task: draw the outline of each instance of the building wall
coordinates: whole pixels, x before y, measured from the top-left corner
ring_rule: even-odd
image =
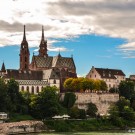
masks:
[[[87,110],[87,107],[88,103],[92,102],[92,103],[96,104],[97,108],[98,108],[98,113],[101,115],[106,115],[108,112],[110,105],[118,101],[119,99],[119,94],[114,94],[106,93],[102,94],[92,93],[75,93],[77,98],[76,103],[75,101],[75,105],[77,105],[79,109],[83,109]],[[62,94],[61,99],[64,99],[64,94]]]
[[[58,79],[49,79],[49,82],[50,86],[56,86],[59,90],[60,86],[60,80]]]
[[[47,86],[39,85],[28,85],[22,84],[24,85],[19,85],[19,90],[22,91],[26,91],[33,94],[37,94],[42,91],[43,88]]]
[[[87,75],[86,78],[90,79],[94,79],[94,80],[98,79],[102,79],[98,72],[97,72],[93,66],[92,67],[90,71]]]

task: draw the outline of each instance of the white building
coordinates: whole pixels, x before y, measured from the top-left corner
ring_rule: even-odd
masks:
[[[116,69],[100,68],[95,68],[93,65],[91,69],[89,72],[86,76],[86,78],[91,79],[95,79],[104,80],[106,83],[108,87],[108,91],[110,88],[118,88],[118,86],[120,83],[120,82],[125,80],[125,75],[122,70]]]

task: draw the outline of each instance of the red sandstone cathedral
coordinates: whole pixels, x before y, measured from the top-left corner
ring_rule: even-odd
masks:
[[[2,67],[0,73],[0,77],[5,79],[6,80],[13,78],[17,81],[18,81],[20,90],[29,92],[35,94],[41,91],[43,87],[50,86],[57,86],[60,90],[61,93],[63,90],[63,83],[67,78],[74,77],[74,78],[77,77],[76,73],[76,69],[73,57],[62,57],[60,54],[60,53],[56,56],[49,56],[47,52],[47,41],[44,37],[44,30],[42,25],[42,32],[41,41],[39,47],[39,53],[38,55],[34,55],[33,53],[32,60],[30,63],[30,56],[28,43],[26,38],[25,25],[24,27],[23,39],[20,48],[20,66],[19,70],[11,69],[6,69],[4,64],[3,62]]]

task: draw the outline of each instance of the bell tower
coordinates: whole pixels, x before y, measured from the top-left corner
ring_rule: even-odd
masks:
[[[24,24],[24,28],[23,39],[21,44],[20,53],[20,70],[28,70],[29,68],[29,54],[30,56],[29,52],[28,43],[26,39],[25,29],[25,25]]]
[[[44,29],[42,25],[42,35],[40,44],[39,49],[39,56],[43,57],[47,57],[48,56],[47,51],[47,40],[44,39]]]

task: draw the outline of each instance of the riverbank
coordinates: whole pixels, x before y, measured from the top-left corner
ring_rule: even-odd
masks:
[[[92,131],[96,131],[111,130],[118,130],[122,129],[118,127],[111,124],[112,123],[107,120],[100,120],[92,119],[90,120],[48,120],[44,121],[45,124],[49,129],[54,130],[57,132],[79,132]]]
[[[22,121],[20,122],[0,123],[0,135],[5,135],[10,134],[8,135],[14,134],[29,133],[43,132],[46,128],[44,123],[41,121]]]
[[[118,132],[122,130],[124,131],[128,131],[128,128],[124,126],[123,127],[119,127],[112,124],[111,121],[110,121],[106,119],[99,119],[81,120],[72,120],[68,119],[70,120],[45,120],[44,122],[40,121],[33,120],[17,122],[3,123],[0,124],[0,135],[15,134],[25,134],[45,132],[45,133],[50,132],[57,133],[57,132],[61,133],[64,132],[68,133],[73,132],[93,132],[91,131],[98,132],[102,132],[107,131],[111,132],[116,131]],[[130,128],[135,125],[135,124],[130,127]]]

